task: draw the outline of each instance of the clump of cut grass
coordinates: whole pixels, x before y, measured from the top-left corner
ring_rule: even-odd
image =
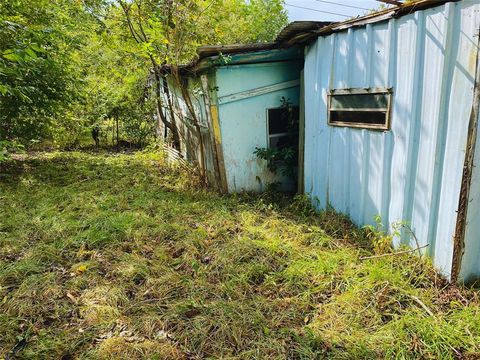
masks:
[[[150,153],[111,154],[107,153],[55,152],[32,154],[2,165],[5,169],[0,177],[0,358],[159,359],[203,359],[207,358],[264,359],[440,358],[445,359],[474,358],[480,354],[480,300],[477,291],[449,285],[436,273],[428,260],[408,254],[361,260],[362,256],[391,250],[380,234],[357,228],[346,217],[329,210],[317,213],[305,196],[289,197],[276,194],[220,196],[203,188],[191,174],[165,165],[161,155]]]

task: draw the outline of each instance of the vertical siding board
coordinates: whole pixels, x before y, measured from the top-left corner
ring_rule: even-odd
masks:
[[[382,196],[381,215],[385,226],[389,228],[392,221],[390,220],[389,205],[391,201],[391,184],[393,152],[393,134],[391,130],[384,133],[384,148],[385,150],[383,167],[384,169],[382,183],[383,192]],[[396,88],[396,76],[397,58],[396,54],[397,46],[397,23],[395,19],[392,19],[388,25],[388,71],[387,82],[388,86],[394,89]]]
[[[412,93],[412,112],[410,120],[411,124],[407,149],[407,169],[405,187],[405,203],[402,220],[411,223],[413,231],[416,232],[415,226],[418,222],[414,223],[412,217],[415,198],[415,191],[417,183],[416,177],[417,172],[419,141],[421,126],[421,107],[423,83],[425,43],[425,33],[424,12],[417,12],[414,14],[416,26],[415,57],[413,74]],[[404,233],[402,237],[404,243],[410,238],[409,234]]]
[[[341,212],[346,212],[345,203],[345,186],[347,171],[345,166],[338,166],[339,163],[344,164],[347,146],[346,141],[346,133],[344,128],[335,128],[330,131],[331,135],[330,142],[331,140],[328,173],[329,175],[328,198],[334,208]],[[337,42],[334,49],[335,53],[335,63],[333,83],[335,88],[344,88],[348,87],[349,62],[349,32],[342,32],[337,35]]]
[[[385,149],[385,132],[374,131],[369,133],[369,145],[368,178],[367,192],[365,196],[365,208],[364,223],[374,223],[376,215],[381,215],[381,208],[383,192],[384,191],[383,184]],[[370,76],[369,87],[388,87],[388,66],[389,62],[388,45],[388,23],[379,23],[370,31],[371,40],[370,53]]]
[[[329,156],[329,150],[325,151],[319,151],[321,146],[325,146],[329,149],[330,135],[326,123],[326,116],[327,114],[325,84],[329,84],[330,78],[330,71],[333,53],[331,53],[333,46],[329,44],[335,39],[321,39],[320,43],[322,44],[321,48],[326,51],[321,53],[320,46],[317,50],[317,66],[315,72],[317,80],[317,101],[315,118],[318,136],[314,144],[315,168],[316,179],[320,179],[315,184],[319,183],[322,184],[315,195],[320,201],[320,205],[324,208],[327,204],[328,200],[327,191],[323,190],[328,187],[328,173],[324,170],[328,168]]]
[[[439,123],[440,97],[445,57],[444,42],[445,44],[446,21],[444,12],[445,6],[439,9],[435,8],[425,11],[424,46],[423,87],[419,111],[419,140],[417,170],[415,177],[415,186],[412,211],[412,226],[421,245],[428,245],[429,237],[428,226],[431,214],[431,203],[432,195],[435,190],[433,186],[433,178],[435,163],[435,152],[440,124]],[[411,246],[416,245],[412,240]]]
[[[449,274],[451,267],[452,248],[448,237],[444,238],[445,234],[443,231],[439,233],[437,231],[439,219],[439,213],[444,209],[440,209],[439,205],[442,194],[442,184],[444,179],[444,175],[451,175],[445,172],[445,153],[450,150],[446,146],[448,130],[448,118],[450,102],[451,90],[454,69],[455,55],[458,50],[458,41],[454,36],[457,25],[458,18],[456,10],[457,6],[453,3],[446,4],[445,13],[446,25],[443,46],[444,60],[441,79],[438,129],[435,147],[435,159],[432,183],[432,191],[430,205],[431,212],[428,227],[428,232],[429,254],[434,257],[438,266],[441,267],[443,272]],[[450,217],[456,218],[455,214],[450,209]],[[458,128],[463,125],[457,124]]]
[[[312,193],[317,188],[314,184],[314,173],[317,166],[309,166],[309,164],[316,164],[314,157],[314,153],[313,149],[315,145],[314,139],[317,132],[315,127],[316,99],[318,96],[315,80],[317,76],[315,65],[317,58],[317,49],[319,46],[319,40],[314,45],[307,48],[305,53],[304,74],[315,74],[316,76],[304,76],[305,92],[305,145],[304,156],[305,160],[304,169],[304,187],[306,193]],[[321,187],[321,183],[317,185]]]
[[[362,163],[362,172],[360,176],[362,180],[361,187],[358,189],[361,191],[360,208],[361,213],[359,215],[362,224],[371,222],[366,215],[367,204],[369,199],[368,194],[370,176],[369,173],[370,151],[370,131],[361,130],[362,138],[362,145],[364,157]],[[373,53],[374,43],[373,26],[369,24],[365,28],[367,41],[366,51],[367,49],[366,78],[366,87],[370,87],[373,82]]]
[[[335,76],[334,71],[335,71],[337,40],[337,34],[333,34],[328,43],[328,39],[324,39],[324,42],[327,47],[325,52],[327,57],[330,61],[321,71],[327,72],[325,80],[322,84],[323,88],[323,98],[322,107],[320,110],[320,116],[322,116],[322,124],[325,134],[325,145],[321,148],[322,143],[319,143],[317,151],[323,153],[322,149],[326,149],[327,164],[330,163],[332,141],[331,143],[332,133],[331,129],[327,123],[327,118],[328,114],[327,107],[327,94],[328,90],[334,87]],[[330,205],[329,193],[330,183],[330,175],[327,170],[325,173],[326,187],[324,190],[325,196],[325,207]],[[329,169],[329,164],[327,167],[323,169],[319,169],[320,172],[325,169]]]
[[[354,60],[350,62],[351,66],[351,77],[350,75],[351,86],[354,88],[359,88],[364,87],[367,83],[367,64],[368,58],[367,43],[367,36],[366,32],[362,29],[353,30],[353,37],[352,48],[354,56]]]
[[[362,215],[362,199],[364,192],[362,188],[364,181],[364,165],[363,161],[365,148],[363,140],[365,136],[364,131],[359,129],[349,129],[350,136],[349,141],[349,147],[350,156],[348,166],[350,170],[349,185],[348,213],[351,214],[352,220],[356,223],[362,223],[363,219]],[[367,70],[369,54],[368,48],[367,33],[362,29],[357,29],[353,31],[353,60],[351,64],[352,71],[349,78],[351,87],[360,88],[368,86],[368,74],[371,70]]]
[[[348,57],[349,61],[348,65],[347,82],[347,87],[353,87],[354,69],[354,65],[357,59],[356,52],[357,49],[354,46],[354,31],[351,27],[348,31],[348,50],[349,54],[355,54],[353,58],[351,55]],[[350,197],[351,193],[350,190],[351,170],[351,166],[345,166],[346,173],[344,183],[344,195],[345,193],[344,202],[344,212],[348,214],[350,211]],[[345,128],[344,131],[344,135],[346,143],[346,148],[344,160],[344,164],[350,164],[352,160],[352,133]]]
[[[390,222],[406,221],[405,214],[405,199],[408,175],[408,158],[410,139],[412,139],[413,123],[412,119],[413,91],[415,86],[414,75],[415,68],[416,30],[417,25],[414,16],[400,18],[397,22],[396,32],[397,42],[395,49],[397,57],[403,61],[397,61],[395,73],[397,74],[396,86],[394,89],[394,99],[392,111],[391,126],[391,131],[393,139],[391,182],[392,191],[389,209],[390,217]],[[400,239],[395,239],[395,245],[399,245]]]

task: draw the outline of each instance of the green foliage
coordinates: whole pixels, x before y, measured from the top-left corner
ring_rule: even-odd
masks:
[[[288,125],[288,134],[285,143],[280,147],[255,148],[254,153],[259,159],[267,160],[267,168],[275,174],[279,173],[284,176],[294,179],[296,178],[296,174],[298,162],[298,119],[295,115],[290,101],[283,96],[281,99],[281,107],[286,110],[283,115]]]
[[[55,152],[24,156],[22,160],[7,160],[0,176],[0,358],[165,359],[205,358],[266,359],[445,359],[476,358],[480,350],[480,302],[478,291],[448,285],[425,259],[407,254],[364,260],[359,257],[373,254],[368,231],[357,228],[344,216],[330,211],[315,212],[309,205],[310,199],[300,195],[293,200],[280,194],[271,197],[248,194],[222,196],[202,189],[191,174],[167,167],[160,155],[144,152],[126,154]],[[384,236],[381,229],[375,238]]]
[[[78,75],[76,54],[86,36],[82,28],[77,26],[81,23],[88,27],[90,17],[84,12],[80,2],[36,0],[34,1],[17,0],[2,2],[0,8],[0,139],[18,139],[25,143],[35,139],[40,140],[48,137],[57,117],[78,97]]]
[[[285,147],[280,149],[274,148],[260,148],[256,147],[254,153],[258,158],[262,159],[267,161],[267,167],[271,172],[275,173],[279,173],[286,176],[294,176],[294,166],[296,166],[296,153],[294,149],[290,147]]]
[[[152,58],[158,66],[166,63],[179,64],[193,60],[198,45],[232,42],[270,41],[286,22],[286,15],[280,0],[271,1],[257,0],[246,3],[242,0],[214,1],[208,4],[201,0],[153,1],[149,0],[121,2],[94,0],[73,1],[69,0],[7,0],[0,3],[0,140],[17,140],[26,145],[40,144],[58,147],[73,147],[93,142],[89,132],[94,124],[100,124],[106,138],[114,130],[110,125],[113,119],[119,119],[119,139],[138,144],[146,144],[154,138],[157,123],[152,95],[155,88],[152,83]],[[132,9],[129,18],[136,34],[143,34],[141,38],[133,38],[121,3]],[[237,26],[230,26],[234,18]]]
[[[9,159],[10,159],[11,154],[17,152],[23,152],[24,148],[24,146],[16,141],[0,140],[0,163],[1,163]]]

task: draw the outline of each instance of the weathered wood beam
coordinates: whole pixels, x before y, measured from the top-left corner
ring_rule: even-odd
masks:
[[[376,1],[392,5],[394,5],[399,6],[404,4],[400,1],[394,0],[376,0]]]

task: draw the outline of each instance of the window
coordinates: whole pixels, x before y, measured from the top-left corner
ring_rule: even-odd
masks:
[[[299,110],[298,106],[287,106],[285,107],[275,108],[267,110],[268,128],[268,148],[281,149],[288,146],[295,146],[294,142],[298,137],[298,128]]]
[[[392,89],[338,89],[331,91],[328,97],[328,121],[329,125],[384,130],[390,129],[390,113]]]

